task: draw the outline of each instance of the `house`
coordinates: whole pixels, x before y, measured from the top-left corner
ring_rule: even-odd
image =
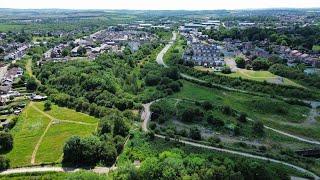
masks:
[[[31,100],[36,101],[46,100],[47,98],[47,96],[43,96],[34,94],[33,93],[30,97]]]
[[[213,45],[198,43],[194,44],[192,44],[190,48],[186,50],[186,51],[183,56],[184,61],[193,61],[196,65],[208,67],[224,66],[226,64],[225,63],[223,59],[220,55],[221,54],[219,49],[218,49],[216,45]]]
[[[71,50],[71,55],[74,56],[78,56],[79,54],[78,53],[78,49],[81,47],[79,46],[76,47]]]
[[[9,86],[0,86],[0,93],[1,95],[6,94],[11,90],[11,87]]]

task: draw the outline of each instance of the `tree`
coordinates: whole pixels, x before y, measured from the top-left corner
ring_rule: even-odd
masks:
[[[9,151],[13,148],[13,138],[11,134],[6,132],[2,132],[1,130],[0,135],[0,152],[4,152]]]
[[[115,135],[120,135],[124,137],[127,136],[128,132],[129,132],[129,128],[127,124],[126,123],[123,118],[116,116],[118,117],[112,116],[113,122],[114,122],[113,133]]]
[[[44,106],[44,110],[47,111],[51,110],[51,105],[52,107],[51,101],[47,101],[49,100],[45,101]]]
[[[186,108],[181,110],[181,111],[178,112],[178,117],[179,117],[181,121],[189,122],[196,121],[201,121],[203,117],[203,112],[199,109],[201,108],[195,107],[189,107],[191,108]]]
[[[0,154],[0,171],[3,170],[8,169],[10,165],[10,161],[4,156],[1,156]]]
[[[157,178],[161,177],[162,172],[160,167],[159,166],[160,163],[158,159],[154,157],[147,157],[142,163],[140,169],[139,167],[139,171],[142,177],[142,179],[159,179]]]
[[[77,52],[79,55],[80,56],[84,56],[87,52],[85,48],[86,47],[82,47],[80,46],[77,51]]]
[[[0,54],[4,53],[4,50],[1,46],[0,49]]]
[[[62,55],[64,57],[71,55],[70,54],[70,50],[65,48],[64,50],[63,48]]]
[[[228,67],[224,67],[221,72],[224,74],[230,74],[231,73],[231,69]]]
[[[201,133],[199,129],[200,128],[195,127],[191,127],[193,128],[190,128],[189,137],[195,140],[201,140]]]
[[[147,86],[153,86],[157,85],[160,81],[161,79],[158,75],[148,74],[147,75],[145,79],[145,82]]]
[[[252,66],[253,70],[257,71],[258,70],[268,70],[269,66],[270,66],[269,62],[264,58],[258,58],[254,60],[253,59]]]
[[[30,77],[32,78],[28,78],[26,86],[27,90],[31,91],[35,91],[37,89],[38,85],[34,77]]]
[[[237,56],[235,59],[235,61],[237,65],[238,68],[245,68],[245,63],[246,65],[245,60],[243,57]]]
[[[239,121],[244,123],[247,122],[247,115],[245,113],[241,113],[239,117],[238,118]]]
[[[109,133],[111,133],[112,129],[112,127],[109,119],[105,118],[104,118],[100,120],[98,127],[98,134],[101,135]]]
[[[115,145],[110,144],[106,144],[102,146],[99,151],[100,161],[102,163],[107,166],[113,166],[111,165],[115,162],[117,155],[117,151],[115,147],[113,146]]]
[[[211,113],[210,115],[207,116],[206,119],[208,123],[216,127],[220,127],[224,126],[224,121],[222,119],[214,117]]]
[[[260,121],[255,121],[253,127],[253,132],[259,136],[262,136],[264,133],[264,126],[262,122]]]

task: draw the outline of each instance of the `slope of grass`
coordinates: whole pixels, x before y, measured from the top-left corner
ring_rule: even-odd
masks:
[[[14,147],[12,151],[7,154],[7,156],[11,162],[11,167],[17,167],[31,165],[31,158],[34,150],[42,135],[44,135],[39,147],[38,152],[37,150],[35,160],[36,164],[44,163],[59,162],[62,155],[63,145],[67,139],[74,135],[85,136],[89,135],[95,131],[97,126],[98,120],[95,118],[82,113],[79,113],[69,109],[56,106],[57,105],[52,105],[52,110],[48,111],[43,111],[44,107],[44,102],[31,102],[25,109],[21,115],[17,124],[12,131],[14,138]],[[54,121],[45,134],[45,130],[51,120]]]
[[[43,163],[57,162],[61,161],[61,159],[63,152],[63,148],[64,144],[68,138],[74,135],[82,136],[86,136],[90,134],[95,131],[95,126],[90,126],[78,124],[73,124],[62,122],[58,122],[60,123],[53,124],[50,128],[48,132],[46,134],[39,148],[36,158],[36,164]]]
[[[266,81],[272,83],[285,85],[289,86],[304,87],[286,78],[283,78],[275,75],[268,71],[257,71],[247,70],[241,69],[243,70],[240,70],[230,74],[226,74],[220,73],[218,74],[236,78],[242,77],[240,78],[246,79],[263,82],[264,81]]]
[[[24,166],[30,164],[31,158],[32,153],[37,143],[50,121],[48,117],[38,113],[34,108],[28,105],[20,117],[16,125],[12,131],[14,138],[14,148],[7,156],[10,160],[11,167]]]
[[[63,107],[60,107],[56,105],[52,105],[50,111],[44,111],[44,102],[38,102],[33,104],[37,107],[39,107],[38,108],[51,116],[52,116],[60,120],[67,120],[81,122],[96,124],[97,123],[97,119],[93,117],[83,113],[79,112],[77,112],[74,110]]]
[[[229,106],[238,111],[247,113],[249,117],[250,117],[256,120],[262,120],[266,124],[276,128],[280,128],[276,126],[281,124],[281,130],[288,130],[292,127],[298,126],[305,129],[304,133],[302,134],[302,131],[296,131],[292,129],[291,133],[293,132],[299,135],[303,135],[316,138],[320,138],[320,131],[313,133],[308,133],[309,128],[316,130],[320,127],[313,126],[308,128],[300,126],[300,123],[304,122],[310,110],[309,108],[302,106],[295,105],[291,105],[285,102],[278,100],[274,100],[267,98],[238,93],[219,90],[216,89],[203,87],[189,82],[184,81],[182,91],[172,96],[176,98],[187,99],[191,99],[201,101],[206,100],[210,101],[215,104],[220,105],[224,105]]]

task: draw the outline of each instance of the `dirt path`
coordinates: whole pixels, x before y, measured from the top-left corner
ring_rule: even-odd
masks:
[[[40,166],[42,167],[30,167],[20,168],[10,169],[3,171],[0,172],[0,176],[1,175],[19,174],[26,173],[45,172],[63,172],[67,173],[76,172],[81,170],[80,168],[62,167],[44,166]],[[118,167],[111,168],[105,167],[96,167],[93,169],[89,169],[90,171],[101,174],[105,174],[109,172],[110,170],[114,170]]]
[[[29,106],[33,108],[38,111],[38,112],[42,114],[50,119],[50,121],[45,130],[38,141],[33,151],[31,159],[31,164],[34,165],[35,165],[36,155],[39,148],[43,140],[43,139],[51,126],[56,123],[61,122],[73,123],[78,124],[91,126],[95,126],[98,124],[93,124],[82,122],[73,121],[67,120],[63,120],[57,119],[46,113],[41,110],[32,103],[31,101]]]
[[[26,66],[25,64],[26,71],[29,76],[34,78],[38,84],[42,84],[41,83],[33,74],[32,67],[32,60],[33,59],[29,58],[27,60]]]
[[[35,163],[35,159],[36,155],[41,143],[42,143],[44,137],[48,131],[51,126],[53,122],[53,120],[51,120],[47,126],[45,130],[38,141],[33,151],[31,159],[31,164],[34,165]]]
[[[256,155],[251,154],[227,149],[214,147],[201,144],[200,143],[183,140],[179,140],[179,142],[185,144],[190,145],[196,147],[222,152],[236,155],[257,159],[280,164],[293,168],[303,173],[306,173],[314,177],[314,179],[320,179],[316,174],[312,173],[312,172],[300,167],[283,161],[281,161],[274,159]],[[150,110],[150,106],[155,102],[151,102],[143,105],[144,109],[141,115],[142,121],[143,119],[142,127],[143,131],[148,132],[148,128],[147,127],[148,123],[150,120],[151,111]],[[156,134],[154,135],[159,138],[165,139],[165,136]],[[175,140],[176,139],[170,138],[171,140]]]

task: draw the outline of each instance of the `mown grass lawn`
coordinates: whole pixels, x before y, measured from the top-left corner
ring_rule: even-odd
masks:
[[[97,120],[96,118],[80,112],[77,112],[74,110],[63,107],[60,107],[56,105],[52,105],[50,111],[44,111],[44,102],[38,102],[33,104],[35,105],[35,106],[49,115],[61,120],[67,120],[81,122],[97,124]]]
[[[246,79],[263,82],[264,81],[266,81],[272,83],[285,85],[289,86],[304,87],[301,85],[296,83],[291,80],[277,76],[268,71],[259,71],[247,70],[243,69],[236,72],[229,74],[217,73],[220,75],[222,75],[237,78],[242,77],[240,78]]]
[[[21,115],[15,127],[13,128],[12,133],[14,137],[14,147],[12,151],[7,154],[7,156],[10,160],[11,167],[30,165],[32,153],[37,143],[50,121],[48,117],[38,113],[35,109],[28,105]]]
[[[12,131],[14,138],[14,147],[12,151],[7,154],[7,156],[10,160],[11,167],[17,167],[31,165],[31,160],[32,154],[40,138],[43,134],[44,136],[37,151],[35,160],[36,164],[44,163],[57,162],[61,160],[64,142],[73,135],[86,136],[91,134],[96,130],[98,119],[66,108],[59,107],[55,105],[52,105],[52,110],[43,112],[50,116],[47,116],[36,109],[44,110],[44,102],[31,102],[25,109],[21,115],[17,124]],[[51,120],[50,115],[54,119],[52,124],[45,134],[45,130]],[[64,122],[59,120],[74,121],[72,122]],[[88,123],[86,124],[78,124],[80,123]]]
[[[247,113],[249,117],[255,120],[262,120],[266,125],[270,125],[273,127],[284,130],[289,130],[294,133],[300,135],[308,136],[309,137],[320,138],[320,131],[315,132],[311,134],[306,130],[310,128],[316,131],[320,127],[312,127],[304,128],[299,124],[305,121],[310,110],[311,109],[303,106],[291,105],[283,101],[270,99],[270,98],[261,97],[239,93],[219,90],[211,88],[208,88],[184,81],[182,90],[178,93],[173,95],[172,97],[183,99],[190,99],[202,101],[207,100],[217,105],[226,105],[238,111]],[[298,126],[304,129],[304,132],[296,130]],[[285,113],[280,112],[285,110]],[[293,129],[290,127],[296,127]]]
[[[74,124],[62,122],[58,122],[60,123],[54,123],[46,134],[39,148],[38,152],[36,156],[36,163],[41,163],[60,162],[63,152],[63,148],[64,144],[68,139],[70,137],[74,135],[83,136],[81,137],[86,136],[90,134],[95,131],[96,126],[94,125],[90,126],[78,124]]]

